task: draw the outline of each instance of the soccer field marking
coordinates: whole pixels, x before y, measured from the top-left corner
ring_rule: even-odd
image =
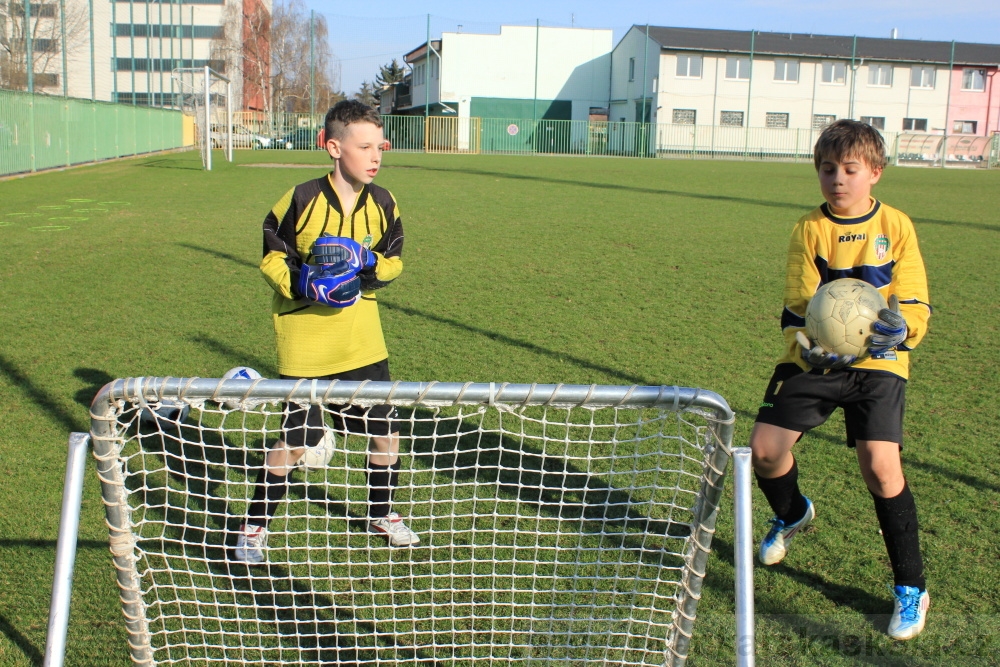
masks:
[[[73,213],[93,213],[108,212],[110,209],[102,208],[81,208],[79,209],[74,209]]]
[[[88,221],[90,217],[74,216],[55,216],[47,218],[50,221],[56,221],[58,220],[74,222],[79,222]]]
[[[32,227],[28,230],[33,231],[45,232],[64,231],[72,228],[67,225],[46,225],[44,226]]]
[[[57,210],[73,208],[68,204],[63,204],[61,205],[41,205],[36,208],[43,210]]]
[[[93,202],[96,200],[85,198],[71,198],[66,200],[67,202],[74,203],[88,203]]]
[[[130,206],[132,202],[120,201],[102,201],[97,203],[101,205],[111,205]]]

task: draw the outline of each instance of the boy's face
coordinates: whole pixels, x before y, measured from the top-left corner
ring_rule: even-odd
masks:
[[[882,167],[873,168],[864,160],[856,156],[846,156],[839,161],[833,158],[824,158],[820,164],[818,174],[822,193],[834,214],[845,217],[855,217],[865,214],[870,207],[870,195],[872,188],[878,181],[882,173]]]
[[[330,138],[326,143],[327,150],[332,159],[338,160],[338,168],[342,176],[353,185],[371,183],[379,170],[385,141],[382,128],[368,122],[357,122],[346,126],[343,139]]]

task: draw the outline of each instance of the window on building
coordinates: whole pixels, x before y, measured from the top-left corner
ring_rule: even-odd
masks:
[[[675,124],[689,124],[693,125],[696,124],[696,110],[692,109],[673,109],[673,113],[672,122]]]
[[[765,116],[765,126],[768,128],[789,128],[789,113],[773,112],[767,112]]]
[[[425,81],[426,66],[425,62],[414,66],[413,83],[414,86],[424,85]]]
[[[977,121],[956,120],[953,124],[952,132],[958,134],[976,134],[977,130]]]
[[[823,62],[821,69],[821,83],[844,85],[846,81],[846,64],[843,62]]]
[[[744,119],[744,111],[721,111],[720,118],[720,125],[725,126],[729,126],[742,127]]]
[[[748,57],[727,57],[726,62],[726,79],[747,80],[750,78],[750,61]]]
[[[57,14],[57,5],[54,3],[30,3],[30,14],[32,19],[43,18],[56,18]],[[25,8],[23,2],[10,2],[9,7],[10,15],[22,17],[25,16]]]
[[[702,78],[702,56],[698,55],[678,55],[677,60],[676,77]]]
[[[927,119],[908,118],[904,118],[902,128],[905,131],[927,132]]]
[[[55,73],[47,73],[35,72],[33,78],[33,82],[36,87],[57,87],[59,84],[59,75]]]
[[[53,53],[58,52],[59,42],[54,39],[47,39],[44,38],[40,39],[32,39],[34,53]]]
[[[983,69],[974,69],[968,68],[963,70],[962,87],[962,91],[985,91],[986,71]]]
[[[438,78],[439,72],[439,58],[433,57],[430,60],[430,78],[434,79]]]
[[[885,117],[861,116],[860,118],[860,122],[868,124],[876,129],[881,130],[885,130]]]
[[[635,58],[629,58],[629,62],[628,81],[633,82],[635,79]]]
[[[921,66],[913,66],[911,69],[911,79],[910,86],[914,88],[922,88],[933,89],[935,85],[935,77],[936,71],[933,67]]]
[[[892,81],[893,69],[892,65],[876,65],[868,65],[868,86],[888,87],[892,85]]]
[[[774,81],[797,82],[799,78],[799,62],[794,60],[775,59]]]
[[[822,129],[836,120],[836,116],[831,114],[814,114],[813,116],[812,129]]]

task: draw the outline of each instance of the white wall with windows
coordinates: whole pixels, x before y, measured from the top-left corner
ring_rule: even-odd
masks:
[[[608,104],[609,71],[613,41],[613,30],[503,25],[498,34],[444,32],[440,39],[440,55],[432,53],[429,59],[422,57],[413,62],[412,104],[417,107],[426,103],[444,103],[461,115],[468,112],[468,104],[459,108],[461,101],[475,97],[528,100],[571,100],[573,104],[572,116],[574,120],[587,120],[591,107],[604,107]]]
[[[671,63],[674,69],[664,69],[660,45],[651,38],[647,39],[644,27],[633,26],[615,47],[611,59],[611,89],[609,121],[641,122],[644,115],[646,122],[669,122],[672,117],[671,110],[656,103],[665,78],[674,78],[677,64]],[[692,82],[700,81],[702,63],[689,61],[683,65],[686,78]]]

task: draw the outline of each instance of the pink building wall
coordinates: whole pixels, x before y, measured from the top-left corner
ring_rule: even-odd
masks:
[[[976,135],[987,136],[1000,131],[1000,69],[996,66],[975,66],[974,69],[986,69],[986,83],[984,92],[962,90],[963,72],[968,67],[955,67],[951,77],[947,133],[952,135],[952,128],[956,120],[977,121]]]

